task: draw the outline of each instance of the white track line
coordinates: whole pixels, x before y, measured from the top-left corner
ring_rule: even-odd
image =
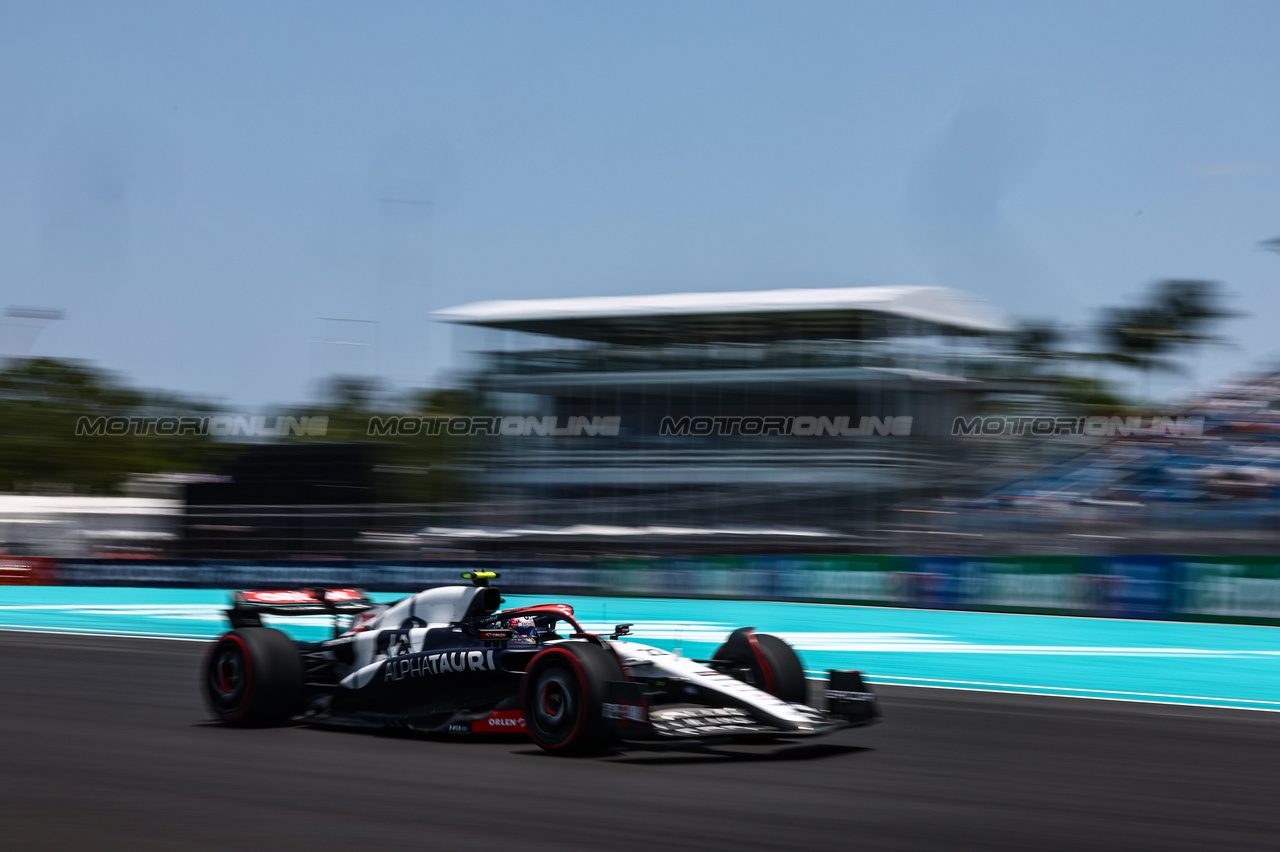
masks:
[[[174,634],[152,634],[81,630],[75,631],[5,625],[0,625],[0,632],[76,636],[150,639],[167,641],[210,642],[217,637],[197,637]]]
[[[1074,695],[1053,691],[1033,691],[1038,690],[1054,690],[1090,692],[1115,692],[1107,690],[1091,690],[1080,688],[993,684],[981,682],[957,681],[939,681],[938,685],[917,683],[883,683],[896,676],[880,676],[882,685],[915,688],[1007,694],[1174,706],[1180,706],[1265,712],[1280,712],[1280,707],[1244,707],[1233,704],[1192,703],[1194,701],[1217,702],[1263,703],[1280,705],[1280,702],[1271,702],[1249,699],[1233,699],[1216,697],[1174,696],[1169,697],[1193,699],[1193,701],[1162,701],[1149,698],[1122,698],[1097,695]],[[53,630],[0,625],[0,632],[52,635],[146,639],[165,641],[210,642],[215,637],[196,637],[167,634],[151,634]],[[1161,696],[1155,693],[1113,693],[1119,695]],[[876,683],[875,679],[868,677],[868,681]],[[913,680],[939,680],[921,678]],[[819,674],[814,671],[805,674]],[[810,678],[817,681],[824,678]]]
[[[1103,689],[1081,688],[969,681],[927,678],[880,675],[881,680],[926,681],[939,684],[959,684],[967,686],[998,687],[1043,690],[1060,690],[1074,692],[1101,693],[1119,696],[1135,696],[1184,699],[1191,700],[1232,701],[1280,706],[1280,700],[1234,699],[1188,695],[1109,690]]]
[[[1117,698],[1089,695],[1075,695],[1047,692],[1022,691],[1009,689],[987,689],[975,687],[929,685],[912,683],[884,683],[880,685],[908,688],[930,689],[1031,696],[1128,703],[1139,703],[1160,706],[1173,706],[1220,709],[1260,712],[1280,713],[1280,707],[1251,707],[1228,704],[1199,703],[1187,701],[1163,701],[1151,699],[1127,698]],[[1232,701],[1240,699],[1205,698],[1204,701]]]
[[[1280,713],[1280,706],[1268,707],[1241,706],[1231,703],[1196,703],[1201,702],[1243,702],[1280,705],[1280,702],[1216,697],[1184,696],[1169,696],[1179,698],[1192,699],[1185,701],[1157,700],[1153,698],[1111,697],[1103,695],[1075,695],[1049,690],[1071,690],[1090,693],[1105,692],[1126,696],[1137,695],[1160,696],[1156,693],[1127,693],[1079,688],[997,684],[981,682],[953,681],[921,678],[915,679],[901,678],[905,680],[939,680],[938,684],[929,684],[913,682],[888,683],[897,677],[880,675],[876,678],[866,677],[868,683],[897,687],[1005,694],[1158,705],[1195,707]],[[810,680],[825,681],[826,677],[809,677]],[[827,673],[806,671],[810,675]]]

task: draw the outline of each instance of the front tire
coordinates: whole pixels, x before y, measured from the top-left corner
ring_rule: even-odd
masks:
[[[752,685],[790,703],[806,703],[808,696],[808,687],[802,662],[794,650],[784,641],[772,635],[756,633],[753,628],[741,628],[730,635],[729,639],[713,655],[714,659],[727,661],[748,669],[751,673]]]
[[[528,732],[539,746],[551,753],[580,755],[598,753],[606,747],[610,738],[603,714],[606,683],[625,679],[620,664],[611,652],[595,644],[573,642],[554,645],[539,653],[530,663],[522,682],[521,704]]]
[[[295,643],[284,633],[273,628],[251,627],[233,630],[219,639],[206,658],[202,685],[207,704],[218,719],[227,724],[244,727],[263,727],[282,725],[301,709],[303,690],[303,665]]]

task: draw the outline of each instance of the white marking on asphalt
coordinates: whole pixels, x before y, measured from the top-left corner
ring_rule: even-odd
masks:
[[[1213,697],[1188,695],[1067,687],[956,680],[885,675],[872,676],[868,675],[867,679],[872,682],[890,680],[912,681],[913,683],[892,684],[908,686],[916,685],[925,686],[914,681],[927,681],[931,684],[959,684],[965,686],[980,686],[1009,688],[1090,693],[1101,693],[1109,695],[1183,699],[1193,701],[1225,701],[1245,703],[1275,705],[1280,709],[1280,701],[1253,699]],[[1026,693],[1029,694],[1053,694],[1050,692]]]

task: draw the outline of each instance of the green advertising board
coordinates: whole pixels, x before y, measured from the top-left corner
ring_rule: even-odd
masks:
[[[1189,620],[1234,621],[1249,623],[1280,623],[1280,557],[1241,556],[1237,557],[1215,557],[1180,556],[1170,558],[1179,585],[1175,603],[1175,614]]]

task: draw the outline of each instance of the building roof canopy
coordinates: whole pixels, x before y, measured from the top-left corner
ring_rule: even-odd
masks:
[[[961,291],[936,287],[863,287],[851,288],[695,293],[475,302],[436,312],[433,316],[445,322],[612,343],[642,343],[662,341],[714,342],[777,339],[858,339],[885,335],[883,319],[890,318],[913,320],[964,333],[988,333],[1008,330],[1008,323],[984,301]]]

